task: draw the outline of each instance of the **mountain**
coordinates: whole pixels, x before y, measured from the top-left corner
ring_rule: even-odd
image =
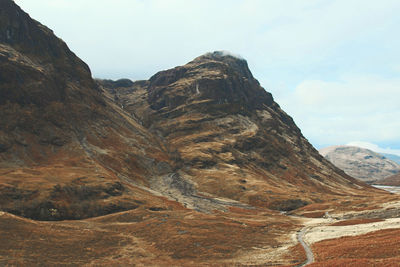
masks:
[[[392,175],[400,171],[400,165],[380,154],[364,148],[349,146],[332,146],[320,150],[321,155],[322,155],[338,167],[342,169],[351,176],[366,182],[369,183],[373,183],[384,178]]]
[[[252,75],[245,60],[220,52],[212,52],[199,57],[185,65],[157,73],[147,81],[140,81],[121,85],[119,80],[112,86],[109,81],[98,81],[101,87],[112,95],[121,106],[153,133],[162,138],[164,143],[168,144],[168,150],[176,156],[175,160],[180,169],[177,173],[193,185],[196,190],[210,195],[232,199],[257,206],[289,210],[325,198],[327,194],[334,194],[338,192],[350,192],[362,185],[339,170],[322,157],[303,136],[291,117],[286,114],[273,99],[272,95],[264,90]],[[154,189],[160,191],[168,191],[165,184],[153,184]]]

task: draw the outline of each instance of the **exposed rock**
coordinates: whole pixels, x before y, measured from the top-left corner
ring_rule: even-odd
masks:
[[[335,146],[326,148],[320,150],[320,153],[339,168],[343,169],[345,172],[351,176],[368,183],[373,183],[400,171],[400,165],[380,154],[367,149],[350,146]]]

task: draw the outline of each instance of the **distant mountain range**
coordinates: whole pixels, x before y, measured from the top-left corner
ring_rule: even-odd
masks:
[[[396,158],[396,155],[383,155],[367,149],[353,146],[332,146],[320,150],[319,152],[327,159],[333,163],[334,165],[343,170],[348,174],[353,177],[368,183],[373,183],[390,176],[394,175],[400,171],[400,165],[389,158]]]

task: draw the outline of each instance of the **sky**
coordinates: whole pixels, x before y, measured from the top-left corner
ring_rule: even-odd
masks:
[[[400,155],[400,1],[392,0],[197,0],[14,0],[32,17],[53,30],[57,36],[63,39],[73,51],[89,65],[95,78],[129,78],[133,80],[147,79],[158,71],[185,64],[196,57],[210,51],[227,50],[246,59],[253,74],[265,89],[273,94],[275,100],[288,114],[292,116],[304,135],[317,149],[332,145],[357,144],[364,147]]]

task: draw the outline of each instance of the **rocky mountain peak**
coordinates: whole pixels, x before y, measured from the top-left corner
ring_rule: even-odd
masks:
[[[149,93],[149,101],[153,110],[159,110],[170,111],[186,105],[186,111],[188,108],[202,106],[206,103],[210,112],[217,111],[228,111],[228,113],[240,113],[247,114],[252,110],[264,108],[262,106],[270,106],[274,104],[273,98],[271,94],[265,91],[251,73],[245,60],[224,52],[213,52],[198,57],[184,66],[180,66],[166,71],[162,71],[151,77],[148,89]]]
[[[210,52],[196,58],[191,62],[202,63],[204,63],[217,62],[225,64],[235,71],[240,73],[244,78],[249,79],[254,79],[254,78],[249,68],[246,60],[239,55],[234,54],[228,51],[213,51],[215,52]]]

